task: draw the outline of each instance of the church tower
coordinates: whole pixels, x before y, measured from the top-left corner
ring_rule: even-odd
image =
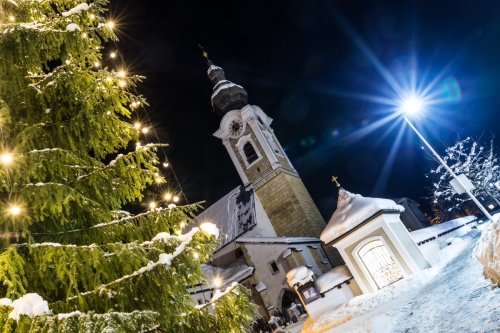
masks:
[[[211,99],[214,112],[222,118],[219,129],[213,135],[222,140],[241,179],[245,186],[252,186],[278,236],[299,237],[319,237],[326,225],[319,211],[275,135],[271,127],[272,119],[265,114],[263,110],[258,107],[247,104],[248,95],[244,88],[225,79],[224,69],[216,66],[207,58],[209,67],[208,76],[214,87]]]

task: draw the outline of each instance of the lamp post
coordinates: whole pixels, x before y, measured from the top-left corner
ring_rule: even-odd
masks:
[[[422,103],[420,99],[412,96],[403,101],[401,108],[404,113],[404,119],[406,122],[412,129],[427,147],[431,151],[434,156],[441,164],[451,175],[455,180],[464,190],[469,196],[490,221],[493,221],[492,217],[486,209],[477,199],[470,191],[467,187],[448,166],[446,163],[437,153],[422,135],[414,126],[407,117],[407,114],[416,113],[420,111],[422,107]]]

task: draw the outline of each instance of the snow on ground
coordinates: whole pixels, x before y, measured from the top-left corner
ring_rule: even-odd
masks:
[[[480,234],[480,230],[474,230],[464,237],[451,239],[451,245],[441,250],[431,263],[432,267],[397,282],[377,292],[359,296],[349,301],[334,312],[326,313],[313,323],[311,319],[306,320],[302,333],[360,333],[364,332],[377,333],[425,333],[458,332],[462,333],[475,332],[500,332],[500,288],[494,286],[483,277],[483,265],[473,257],[472,252]]]

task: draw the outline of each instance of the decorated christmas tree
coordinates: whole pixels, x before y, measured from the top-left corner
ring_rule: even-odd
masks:
[[[208,303],[195,306],[188,290],[204,280],[200,264],[209,260],[218,238],[217,228],[208,223],[188,228],[199,205],[156,207],[134,216],[121,210],[124,205],[142,198],[142,190],[161,179],[157,151],[161,144],[137,144],[141,134],[132,122],[134,111],[146,101],[133,89],[142,77],[130,75],[118,68],[109,69],[102,65],[103,42],[116,41],[113,23],[105,20],[107,0],[0,0],[0,237],[0,331],[8,332],[241,332],[252,313],[247,290],[235,284],[220,292]]]

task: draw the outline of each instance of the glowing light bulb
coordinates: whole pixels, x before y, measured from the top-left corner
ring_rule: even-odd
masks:
[[[85,39],[87,37],[87,33],[84,32],[82,35]]]
[[[124,80],[120,80],[119,82],[119,86],[121,87],[125,87],[127,85],[125,81]]]
[[[13,158],[11,153],[2,153],[4,154],[0,155],[0,160],[2,163],[7,165],[11,163]]]
[[[116,52],[111,52],[110,55],[110,57],[114,59],[115,57],[116,59]]]
[[[146,134],[147,132],[148,134],[149,130],[147,127],[143,127],[145,128],[142,128],[142,133]]]
[[[90,14],[90,18],[93,19],[95,19],[95,15],[94,14]]]
[[[409,96],[403,103],[401,107],[402,111],[409,114],[415,114],[421,111],[423,106],[422,100],[415,96]]]
[[[213,279],[213,283],[215,287],[220,287],[222,284],[222,279],[220,277],[216,277]]]
[[[199,254],[196,252],[194,252],[193,255],[194,258],[197,259],[199,258]]]
[[[184,223],[186,222],[181,222],[180,225],[181,228],[184,228],[186,224]]]
[[[136,102],[132,102],[131,105],[131,106],[135,108],[136,106],[137,108],[137,103]]]
[[[139,101],[136,102],[138,106],[139,105],[142,103]]]
[[[173,200],[176,204],[179,200],[179,197],[178,196],[174,196],[173,199]]]
[[[163,181],[164,180],[160,177],[158,177],[155,179],[156,183],[162,183]]]
[[[141,128],[141,124],[138,122],[137,121],[134,125],[134,126],[136,129],[140,129]]]
[[[168,167],[169,165],[169,163],[168,162],[164,162],[163,165],[164,167]]]
[[[152,209],[155,209],[157,206],[156,202],[152,201],[149,203],[149,207]]]
[[[96,61],[95,63],[94,61],[94,67],[98,68],[99,66],[100,68],[100,62]]]
[[[121,77],[125,77],[125,75],[126,73],[122,70],[118,72],[118,76]]]
[[[21,211],[20,207],[19,207],[15,205],[14,205],[9,208],[10,215],[11,214],[15,216],[20,214],[21,212]]]
[[[140,147],[142,146],[140,142],[137,142],[136,145],[137,150],[138,148],[142,148]]]
[[[172,194],[170,193],[166,193],[164,196],[165,200],[169,201],[170,200],[172,199]]]
[[[15,21],[15,18],[12,14],[11,16],[10,14],[9,19],[11,22]]]
[[[114,23],[113,21],[108,21],[106,24],[108,28],[113,29],[115,24]]]

